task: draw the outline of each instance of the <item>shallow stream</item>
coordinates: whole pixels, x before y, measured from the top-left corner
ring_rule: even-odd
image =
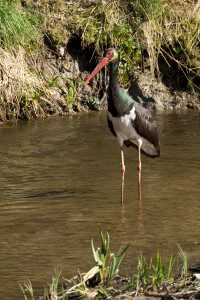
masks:
[[[77,268],[82,272],[88,271],[94,264],[90,242],[93,237],[96,246],[99,242],[98,222],[110,233],[112,250],[116,251],[119,247],[131,242],[131,246],[125,258],[122,268],[122,273],[127,276],[133,271],[137,255],[142,251],[147,257],[154,256],[158,248],[166,259],[173,253],[177,253],[177,242],[188,253],[189,261],[193,262],[200,257],[200,113],[193,111],[175,113],[156,113],[155,117],[158,124],[161,144],[161,158],[152,159],[142,156],[143,203],[141,210],[138,206],[137,191],[137,150],[130,148],[125,150],[126,173],[125,178],[125,205],[123,210],[120,203],[121,164],[119,147],[107,128],[106,113],[85,113],[73,116],[54,118],[0,126],[1,171],[0,176],[0,234],[1,238],[0,249],[0,300],[23,299],[18,283],[22,283],[29,278],[38,292],[50,279],[55,270],[63,270],[63,276],[68,278],[77,274]]]

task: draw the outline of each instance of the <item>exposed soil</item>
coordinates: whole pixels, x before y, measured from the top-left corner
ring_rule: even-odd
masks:
[[[39,117],[61,115],[87,110],[103,110],[107,108],[107,89],[109,80],[105,70],[97,75],[87,86],[83,83],[98,63],[99,59],[92,44],[84,48],[81,39],[78,35],[71,35],[60,48],[54,49],[46,42],[47,49],[45,58],[39,58],[37,62],[30,61],[23,50],[18,52],[14,55],[8,54],[3,50],[0,56],[6,56],[1,65],[3,75],[0,79],[0,123],[12,119],[27,119]],[[128,91],[133,98],[148,108],[154,110],[193,109],[199,109],[200,105],[199,94],[184,87],[184,80],[180,81],[179,85],[173,83],[169,73],[169,69],[163,68],[163,72],[158,78],[152,77],[149,69],[135,68],[134,75],[131,79]],[[28,71],[29,65],[35,64],[38,76],[34,75]]]
[[[55,74],[60,74],[64,78],[77,78],[76,86],[77,92],[76,99],[71,109],[75,111],[86,110],[101,110],[105,109],[107,105],[106,97],[106,91],[108,83],[108,79],[105,75],[105,72],[96,76],[88,86],[84,85],[84,81],[88,76],[97,64],[99,59],[96,54],[92,44],[90,48],[86,47],[82,47],[81,40],[76,34],[69,39],[65,47],[61,48],[56,56],[50,56],[46,62],[46,66],[49,65],[51,70],[50,74],[52,77],[53,69]],[[183,78],[177,89],[177,84],[173,84],[172,80],[169,73],[169,69],[163,68],[163,74],[158,78],[153,78],[148,69],[141,71],[141,69],[135,69],[135,74],[130,84],[128,91],[133,98],[149,109],[158,110],[189,109],[200,109],[200,101],[198,93],[187,89],[184,85],[184,80]],[[56,93],[54,97],[60,97],[62,100],[62,90],[60,93]],[[44,67],[46,76],[48,76],[48,68]],[[61,80],[60,85],[64,85],[67,83]],[[65,113],[65,108],[63,108],[63,113]],[[165,73],[166,71],[168,74],[168,78]]]
[[[66,293],[67,299],[112,299],[120,300],[129,299],[140,299],[138,300],[152,299],[200,299],[200,261],[195,266],[188,268],[188,276],[185,278],[180,275],[174,278],[174,282],[164,282],[158,286],[154,285],[150,285],[144,287],[140,285],[136,286],[131,283],[131,278],[117,276],[109,287],[104,287],[101,285],[99,285],[99,278],[97,273],[91,278],[87,281],[85,281],[85,289],[79,289],[80,283],[80,275],[77,276],[67,281],[64,285],[65,291],[71,291]],[[80,274],[83,281],[85,274]],[[45,300],[45,297],[40,297],[39,300]],[[49,299],[51,299],[51,295],[49,295]]]

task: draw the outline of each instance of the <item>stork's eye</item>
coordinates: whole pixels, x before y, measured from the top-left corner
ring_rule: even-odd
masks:
[[[107,58],[108,57],[112,56],[112,52],[108,52],[107,54]]]

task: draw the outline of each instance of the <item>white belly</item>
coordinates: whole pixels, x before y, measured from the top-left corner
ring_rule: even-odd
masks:
[[[117,136],[118,141],[121,147],[122,147],[124,141],[126,140],[130,140],[134,143],[137,144],[137,142],[140,138],[136,132],[132,124],[132,120],[134,120],[136,116],[135,113],[135,108],[133,107],[129,114],[121,117],[113,117],[108,111],[108,117],[111,122],[112,122],[114,129],[114,130]]]

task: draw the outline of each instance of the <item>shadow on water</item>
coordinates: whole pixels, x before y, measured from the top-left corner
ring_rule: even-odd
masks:
[[[175,252],[179,243],[188,254],[190,261],[197,260],[200,250],[200,230],[199,226],[200,204],[199,200],[200,164],[199,156],[200,144],[200,120],[198,112],[185,112],[181,113],[162,113],[154,115],[158,124],[161,143],[161,157],[154,160],[142,156],[143,201],[141,207],[137,197],[137,152],[133,149],[125,149],[125,205],[121,207],[120,197],[121,179],[121,161],[119,147],[108,131],[105,113],[87,113],[73,116],[33,121],[16,125],[0,126],[0,161],[1,165],[0,186],[0,233],[1,237],[0,250],[0,272],[1,276],[0,291],[1,299],[22,299],[18,283],[30,279],[40,290],[50,278],[55,269],[62,269],[65,277],[73,276],[78,270],[83,273],[94,265],[90,242],[93,237],[96,245],[100,242],[97,223],[101,223],[102,228],[110,233],[112,251],[116,251],[121,246],[131,243],[123,264],[122,271],[126,275],[133,271],[136,258],[141,251],[147,256],[155,255],[158,247],[165,258]]]

